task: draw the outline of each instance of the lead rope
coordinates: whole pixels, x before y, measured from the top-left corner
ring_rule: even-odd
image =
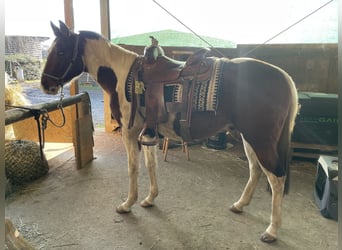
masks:
[[[57,124],[52,120],[50,118],[47,110],[45,109],[41,109],[38,118],[35,118],[37,121],[39,140],[41,155],[43,158],[43,149],[45,145],[45,131],[47,128],[48,121],[54,126],[58,128],[62,128],[65,125],[66,121],[65,115],[63,107],[63,102],[64,96],[63,85],[61,85],[60,98],[57,107],[61,112],[63,120],[61,124]],[[41,121],[41,127],[40,125],[39,118],[40,114],[42,116]]]
[[[48,120],[51,124],[58,128],[62,128],[65,125],[66,121],[66,120],[63,107],[63,101],[64,97],[63,84],[61,87],[60,97],[59,101],[57,105],[57,107],[61,112],[63,120],[61,124],[57,124],[49,118],[48,112],[47,111],[43,114],[42,121],[44,121],[46,124]],[[47,127],[47,124],[46,125]]]

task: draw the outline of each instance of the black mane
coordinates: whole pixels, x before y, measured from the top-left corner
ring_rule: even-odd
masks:
[[[103,36],[95,32],[89,31],[80,31],[79,33],[81,37],[88,39],[92,39],[97,40],[105,37],[103,37]]]

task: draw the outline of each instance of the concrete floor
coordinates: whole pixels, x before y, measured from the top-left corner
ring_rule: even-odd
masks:
[[[213,151],[198,145],[190,147],[190,162],[186,158],[179,148],[170,149],[167,162],[164,162],[160,151],[158,172],[160,193],[154,207],[146,209],[136,204],[130,214],[120,215],[115,212],[115,207],[125,199],[128,186],[126,155],[119,135],[107,134],[98,130],[95,133],[95,153],[96,159],[83,169],[76,170],[72,149],[50,160],[50,171],[47,176],[20,189],[6,200],[6,216],[10,218],[25,237],[38,249],[115,249],[119,250],[144,249],[298,249],[337,249],[337,222],[326,219],[321,216],[313,200],[313,195],[315,176],[315,163],[297,161],[292,163],[291,189],[283,204],[283,222],[278,241],[270,245],[260,242],[259,237],[269,223],[271,196],[265,191],[266,177],[262,177],[250,206],[245,208],[244,213],[237,215],[229,211],[229,206],[238,199],[248,178],[248,165],[239,145],[223,151]],[[144,199],[148,189],[148,174],[143,166],[140,171],[139,186],[139,200]]]

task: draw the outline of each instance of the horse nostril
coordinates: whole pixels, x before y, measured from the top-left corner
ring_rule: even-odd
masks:
[[[48,91],[48,92],[52,94],[56,94],[58,91],[58,87],[50,87]]]
[[[51,95],[57,94],[57,93],[59,89],[60,88],[56,86],[50,87],[43,85],[42,84],[43,88],[42,88],[45,93],[48,94],[53,94]]]

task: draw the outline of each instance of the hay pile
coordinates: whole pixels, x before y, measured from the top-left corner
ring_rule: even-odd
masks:
[[[29,105],[30,103],[24,96],[22,93],[22,89],[19,85],[13,84],[5,84],[5,105],[14,105],[18,106],[23,105]],[[6,106],[6,110],[12,108]]]
[[[12,184],[16,185],[20,185],[37,179],[47,174],[49,169],[47,161],[44,154],[41,157],[39,145],[35,142],[23,140],[13,140],[15,141],[10,141],[5,144],[5,166],[6,176]]]
[[[5,84],[5,109],[7,110],[13,108],[9,106],[16,106],[29,105],[30,103],[24,96],[22,93],[22,90],[20,86],[16,84]],[[21,138],[16,138],[12,123],[9,125],[5,126],[5,141],[19,139]]]

